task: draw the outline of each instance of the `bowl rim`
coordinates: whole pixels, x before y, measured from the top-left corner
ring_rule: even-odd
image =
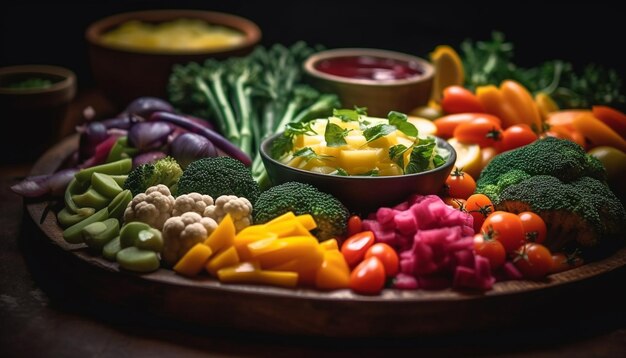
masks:
[[[399,86],[424,82],[434,77],[434,68],[432,64],[426,60],[417,56],[390,50],[371,48],[338,48],[321,51],[310,56],[306,59],[303,65],[305,72],[311,76],[330,81],[350,84],[382,87]],[[385,57],[408,62],[416,62],[424,71],[424,73],[403,79],[382,80],[358,79],[329,74],[318,70],[315,66],[319,61],[339,57],[348,57],[350,56],[360,56]]]
[[[283,130],[263,140],[259,148],[259,152],[263,160],[268,160],[284,168],[289,171],[296,173],[314,176],[332,178],[333,180],[346,181],[350,181],[355,180],[359,181],[376,180],[402,180],[408,178],[417,177],[440,171],[446,170],[450,167],[455,165],[457,156],[456,152],[453,146],[444,139],[437,136],[431,136],[435,138],[437,147],[444,147],[451,153],[444,164],[436,168],[417,173],[397,175],[387,176],[344,176],[327,174],[314,172],[289,166],[276,159],[273,158],[267,150],[269,149],[269,145],[277,138],[283,135]]]
[[[254,45],[260,42],[262,34],[258,25],[247,18],[227,13],[212,11],[185,9],[161,9],[159,10],[148,10],[124,12],[105,17],[90,24],[85,31],[84,37],[90,44],[111,50],[134,54],[165,56],[178,55],[207,55],[221,53],[234,52]],[[204,20],[212,24],[231,28],[244,34],[244,40],[240,43],[232,46],[209,49],[178,49],[174,50],[154,49],[139,49],[128,46],[111,44],[103,42],[101,37],[103,33],[116,27],[127,21],[136,20],[147,22],[161,22],[174,20],[178,18],[188,18]]]
[[[66,68],[58,66],[33,64],[34,65],[19,65],[3,67],[0,67],[0,78],[7,75],[24,74],[31,73],[35,75],[40,74],[52,75],[62,77],[61,81],[54,82],[51,86],[44,88],[38,88],[16,89],[0,86],[0,94],[20,95],[21,94],[43,94],[69,90],[76,86],[76,76],[74,72]]]

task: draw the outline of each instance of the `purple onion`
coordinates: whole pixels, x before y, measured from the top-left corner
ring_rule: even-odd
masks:
[[[87,159],[94,155],[97,145],[106,140],[109,136],[107,132],[107,127],[103,123],[99,122],[90,122],[80,129],[81,133],[79,143],[79,160],[82,161]]]
[[[126,107],[125,111],[131,114],[135,114],[144,118],[149,118],[151,114],[158,111],[167,112],[174,112],[174,109],[171,104],[164,100],[154,97],[139,97],[133,101]]]
[[[128,139],[130,144],[141,151],[147,151],[159,148],[160,147],[167,143],[169,134],[173,132],[174,128],[166,122],[142,122],[133,125],[128,134]]]
[[[143,153],[138,155],[133,158],[133,168],[140,166],[145,164],[154,162],[167,156],[166,154],[160,151],[150,151],[152,152]]]
[[[40,197],[46,195],[60,196],[64,193],[65,189],[74,176],[78,169],[73,168],[71,169],[65,169],[55,173],[51,174],[27,177],[19,183],[11,186],[11,190],[22,196],[31,198]]]
[[[143,121],[143,118],[139,117],[140,116],[133,115],[126,113],[122,113],[116,117],[108,119],[101,121],[108,129],[112,129],[112,128],[128,130],[136,123]]]
[[[170,151],[171,154],[184,169],[189,163],[198,159],[209,157],[217,157],[217,151],[213,143],[203,136],[193,133],[185,133],[176,137],[171,144]]]

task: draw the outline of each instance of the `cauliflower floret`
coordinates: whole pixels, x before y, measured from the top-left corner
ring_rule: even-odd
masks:
[[[213,198],[208,195],[204,195],[197,193],[188,193],[190,194],[179,195],[175,200],[172,216],[179,216],[187,212],[195,212],[202,215],[207,207],[214,204]]]
[[[216,199],[214,204],[207,207],[204,211],[203,216],[213,218],[217,223],[221,222],[226,215],[230,214],[233,220],[237,233],[252,224],[252,205],[249,200],[243,197],[239,197],[232,195],[222,195]]]
[[[147,189],[145,193],[141,193],[135,196],[128,205],[124,213],[124,222],[140,221],[145,223],[156,229],[161,230],[166,220],[170,218],[174,205],[175,200],[168,187],[162,184],[158,184]]]
[[[217,223],[211,218],[202,216],[195,212],[187,212],[179,216],[174,216],[168,219],[165,223],[162,231],[164,242],[164,246],[162,254],[162,259],[167,265],[172,266],[189,251],[192,247],[198,243],[204,242],[207,238],[217,227]]]

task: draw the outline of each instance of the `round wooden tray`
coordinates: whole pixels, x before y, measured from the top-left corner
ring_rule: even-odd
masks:
[[[183,321],[216,327],[225,327],[271,333],[341,337],[374,337],[388,336],[399,337],[456,332],[495,327],[506,322],[518,324],[530,319],[528,312],[550,309],[558,311],[564,301],[583,300],[579,294],[586,284],[619,268],[626,264],[626,248],[621,249],[609,258],[550,276],[543,281],[510,281],[497,283],[492,290],[484,293],[462,292],[448,290],[434,291],[416,290],[410,291],[387,289],[377,296],[363,296],[344,290],[326,292],[309,289],[288,289],[264,286],[224,284],[207,277],[191,279],[176,275],[172,270],[161,269],[153,273],[141,275],[120,271],[116,264],[90,254],[83,245],[73,245],[65,242],[54,215],[49,214],[41,221],[47,203],[26,204],[30,216],[54,246],[67,255],[66,269],[89,294],[112,303],[136,307],[147,312]],[[77,146],[77,136],[65,140],[49,150],[37,161],[32,170],[32,175],[50,173],[57,169]]]

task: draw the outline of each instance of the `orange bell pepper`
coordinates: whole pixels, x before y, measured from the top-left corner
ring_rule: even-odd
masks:
[[[203,267],[209,259],[213,252],[210,247],[202,243],[198,243],[189,250],[176,264],[173,268],[174,272],[187,276],[195,276],[201,272]]]
[[[315,286],[319,289],[329,290],[345,288],[349,288],[350,278],[350,270],[344,257],[339,250],[328,250],[324,252],[324,260],[316,273]]]
[[[234,266],[220,269],[217,273],[219,281],[227,283],[256,283],[287,287],[295,287],[298,282],[298,273],[294,272],[261,270],[257,264],[249,262],[245,262]]]
[[[592,115],[586,114],[582,114],[576,117],[575,117],[572,123],[573,127],[591,141],[594,146],[608,146],[616,148],[626,153],[626,140],[623,138],[607,125]]]
[[[593,106],[592,109],[593,115],[615,131],[618,134],[623,138],[626,139],[626,114],[607,106]]]
[[[530,126],[534,132],[539,133],[543,131],[541,117],[539,110],[531,95],[526,88],[517,82],[512,80],[506,80],[501,83],[500,88],[501,93],[504,100],[509,103],[517,115],[518,119],[518,122],[524,123]]]
[[[233,266],[239,263],[240,261],[237,251],[236,246],[232,246],[218,253],[208,260],[205,266],[206,271],[212,275],[212,276],[217,277],[217,272],[221,269],[227,267]]]
[[[227,214],[217,227],[209,236],[204,243],[210,247],[215,252],[232,245],[235,237],[236,230],[231,215]]]
[[[514,108],[509,103],[505,101],[501,91],[495,86],[489,85],[476,88],[476,94],[480,103],[482,104],[486,112],[495,116],[501,120],[503,129],[514,125],[521,123],[519,118],[515,112]]]
[[[551,128],[555,126],[561,126],[565,127],[569,130],[573,130],[574,128],[572,124],[573,120],[578,116],[582,114],[591,114],[591,111],[579,109],[573,110],[565,110],[553,112],[548,115],[546,122],[549,126]]]

